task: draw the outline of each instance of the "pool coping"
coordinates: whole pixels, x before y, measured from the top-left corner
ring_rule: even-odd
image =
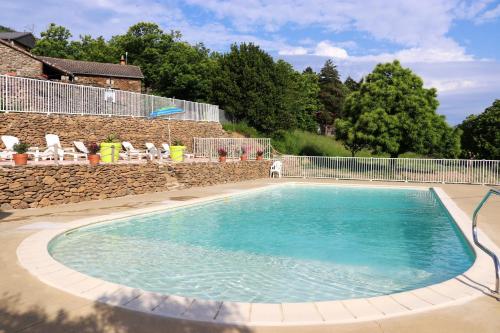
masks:
[[[124,213],[116,213],[73,221],[52,229],[39,231],[23,240],[16,250],[20,264],[33,275],[46,284],[79,297],[127,309],[160,316],[224,325],[251,326],[286,326],[352,323],[408,315],[464,303],[490,292],[494,285],[494,269],[490,258],[475,246],[472,239],[470,219],[440,187],[415,186],[348,184],[323,184],[304,182],[288,182],[279,184],[271,183],[251,190],[231,190],[221,194],[179,202],[170,200],[162,202],[163,206],[157,206],[145,209],[138,209]],[[237,195],[268,189],[271,186],[305,185],[349,187],[412,189],[425,190],[431,188],[457,225],[477,257],[473,264],[466,272],[444,282],[409,291],[374,297],[332,301],[293,303],[253,303],[214,301],[150,292],[98,279],[68,268],[51,257],[48,251],[48,244],[54,237],[80,227],[102,222],[113,221],[133,216],[159,212],[219,200]],[[499,252],[498,247],[479,229],[479,237],[484,244],[495,252]]]

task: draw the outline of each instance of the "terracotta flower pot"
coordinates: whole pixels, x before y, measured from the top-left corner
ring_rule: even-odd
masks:
[[[88,158],[90,165],[98,165],[100,161],[100,155],[95,154],[92,154],[88,155]]]
[[[27,163],[28,158],[28,154],[13,154],[13,159],[15,163],[15,165],[26,165]]]
[[[219,156],[219,162],[221,163],[225,163],[226,161],[226,156]]]
[[[248,158],[249,157],[245,154],[244,154],[240,156],[240,160],[242,161],[246,161]]]
[[[263,156],[261,155],[257,155],[256,160],[263,160]]]

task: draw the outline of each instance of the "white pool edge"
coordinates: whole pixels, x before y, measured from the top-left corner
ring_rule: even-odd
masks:
[[[382,296],[336,301],[269,304],[256,303],[218,302],[150,292],[113,283],[92,277],[68,268],[52,258],[48,251],[48,244],[54,238],[73,229],[88,225],[189,206],[262,190],[277,186],[306,185],[354,187],[367,187],[427,190],[431,187],[351,184],[323,184],[304,182],[289,182],[278,184],[273,183],[253,189],[237,191],[179,202],[169,201],[167,207],[159,206],[77,220],[60,226],[62,228],[39,231],[23,240],[16,250],[20,264],[33,275],[46,284],[74,295],[80,297],[110,305],[160,316],[205,322],[215,324],[246,326],[303,326],[360,322],[409,315],[464,303],[490,292],[484,286],[491,289],[494,285],[494,268],[490,258],[474,245],[471,231],[472,221],[450,198],[440,187],[433,187],[434,192],[451,216],[475,253],[477,259],[466,272],[446,281],[418,289]],[[498,254],[500,249],[479,229],[479,240]]]

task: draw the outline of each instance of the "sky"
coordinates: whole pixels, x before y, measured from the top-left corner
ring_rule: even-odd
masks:
[[[500,0],[410,0],[311,0],[307,1],[289,0],[188,0],[184,1],[168,0],[0,0],[0,24],[21,31],[31,31],[38,35],[52,22],[69,28],[76,39],[81,34],[109,37],[126,32],[128,27],[140,21],[157,22],[165,31],[180,30],[184,39],[192,43],[202,42],[212,50],[226,51],[232,43],[254,42],[275,57],[289,61],[298,71],[310,66],[318,72],[327,59],[333,58],[343,79],[350,76],[356,79],[368,74],[377,63],[399,59],[404,67],[408,67],[424,79],[425,86],[437,88],[440,105],[438,112],[446,116],[450,124],[460,123],[467,115],[480,113],[496,99],[500,99]]]

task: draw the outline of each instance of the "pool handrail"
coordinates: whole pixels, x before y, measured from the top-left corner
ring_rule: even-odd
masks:
[[[490,188],[486,194],[476,208],[473,214],[473,219],[472,230],[474,243],[482,250],[492,258],[494,263],[495,269],[496,279],[495,292],[498,296],[500,287],[500,279],[499,275],[500,269],[500,262],[498,256],[492,251],[479,242],[477,232],[477,222],[478,214],[481,209],[493,193],[494,195],[500,195],[500,191],[494,188]]]

